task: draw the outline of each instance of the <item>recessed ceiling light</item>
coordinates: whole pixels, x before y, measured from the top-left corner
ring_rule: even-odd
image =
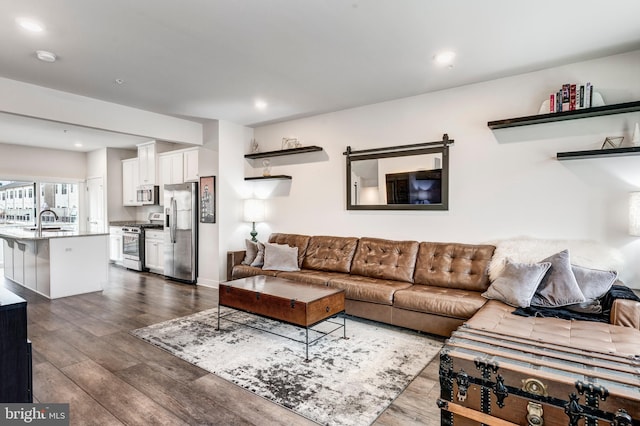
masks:
[[[24,29],[29,31],[32,32],[40,32],[44,31],[44,26],[38,22],[32,19],[26,18],[17,18],[16,21],[18,25]]]
[[[117,84],[120,85],[124,84],[125,80],[121,78],[117,78],[113,81]]]
[[[74,146],[79,148],[83,146],[84,145],[80,142],[76,142],[75,144],[74,142]]]
[[[434,60],[437,64],[442,65],[451,65],[456,55],[455,52],[451,51],[444,51],[439,53],[434,56]]]
[[[37,52],[36,50],[36,55],[39,60],[46,62],[55,62],[57,58],[57,56],[53,53],[48,51],[38,50]]]
[[[255,108],[260,110],[264,110],[269,105],[263,100],[256,100],[254,104]]]

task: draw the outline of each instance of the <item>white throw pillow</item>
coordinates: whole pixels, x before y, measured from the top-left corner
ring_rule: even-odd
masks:
[[[264,256],[264,264],[262,268],[264,270],[291,271],[299,271],[298,262],[298,247],[291,247],[286,244],[281,244],[265,243]]]
[[[508,258],[512,261],[522,263],[535,263],[562,250],[567,249],[571,252],[571,264],[589,268],[603,270],[621,271],[624,264],[624,258],[619,250],[606,246],[595,241],[583,240],[556,240],[520,237],[511,239],[499,240],[490,242],[496,249],[489,266],[489,277],[492,282],[500,275]]]

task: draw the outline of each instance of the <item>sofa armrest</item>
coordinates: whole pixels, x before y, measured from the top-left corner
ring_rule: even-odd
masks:
[[[227,279],[228,281],[232,280],[232,275],[233,267],[237,265],[242,264],[241,263],[245,256],[246,250],[242,250],[240,251],[231,251],[227,252]]]
[[[617,325],[640,329],[640,302],[626,299],[616,299],[613,303],[610,315],[610,324]]]

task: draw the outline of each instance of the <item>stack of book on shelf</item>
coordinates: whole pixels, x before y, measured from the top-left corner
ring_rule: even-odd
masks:
[[[551,93],[549,99],[549,113],[577,110],[591,107],[593,98],[593,85],[589,82],[583,84],[576,84],[570,83],[562,85],[561,89],[554,93]]]

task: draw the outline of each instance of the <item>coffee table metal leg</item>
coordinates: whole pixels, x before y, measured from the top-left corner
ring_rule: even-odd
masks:
[[[216,330],[220,330],[220,305],[218,305],[217,322],[217,326]]]
[[[309,357],[309,327],[306,327],[306,355],[305,362],[310,362]]]

